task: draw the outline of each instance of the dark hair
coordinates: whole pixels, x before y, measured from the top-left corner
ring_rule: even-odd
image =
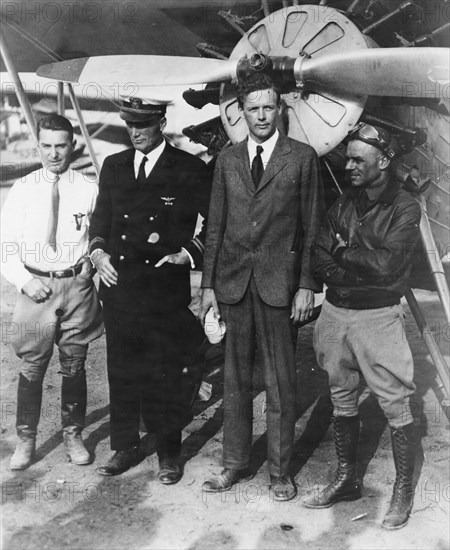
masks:
[[[37,135],[39,139],[40,130],[66,131],[69,135],[70,142],[72,142],[74,133],[73,127],[70,121],[65,117],[55,113],[53,113],[46,116],[42,117],[39,121],[37,125]]]
[[[263,73],[252,73],[249,77],[238,82],[237,93],[237,98],[239,106],[242,108],[246,96],[253,92],[262,90],[273,89],[277,96],[277,105],[279,105],[281,98],[281,90],[277,84],[267,75]]]

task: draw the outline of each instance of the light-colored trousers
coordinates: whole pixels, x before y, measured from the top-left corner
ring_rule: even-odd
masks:
[[[360,310],[335,307],[325,300],[314,330],[314,347],[319,365],[328,373],[335,416],[355,416],[358,412],[358,387],[361,373],[370,389],[376,397],[391,426],[397,428],[413,422],[410,405],[410,397],[415,391],[413,380],[413,358],[405,335],[403,310],[400,304],[381,308]]]
[[[43,303],[37,303],[24,294],[19,294],[13,316],[11,331],[13,332],[12,343],[15,353],[22,359],[21,372],[29,380],[42,381],[44,377],[56,343],[59,349],[61,372],[70,376],[83,369],[89,343],[102,335],[103,331],[102,310],[93,281],[81,275],[75,277],[61,278],[38,277],[51,289],[51,296]]]

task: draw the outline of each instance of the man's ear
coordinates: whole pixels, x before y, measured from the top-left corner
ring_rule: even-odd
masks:
[[[379,166],[381,170],[385,170],[388,169],[389,166],[391,161],[390,162],[390,158],[386,155],[384,155],[380,157],[379,162]]]
[[[77,143],[76,139],[75,138],[72,143],[72,147],[74,151]]]
[[[163,117],[160,121],[160,130],[163,131],[166,126],[167,122],[167,121],[166,117]]]

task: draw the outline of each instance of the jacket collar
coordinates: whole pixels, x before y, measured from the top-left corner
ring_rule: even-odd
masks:
[[[391,205],[400,190],[401,186],[399,182],[391,176],[388,177],[385,188],[381,194],[375,202],[388,205]],[[363,192],[367,192],[365,188],[351,188],[348,193],[353,199],[358,198],[359,194]]]
[[[285,165],[287,161],[286,155],[291,152],[291,148],[289,140],[286,136],[280,134],[259,185],[256,190],[251,175],[247,140],[240,142],[234,146],[233,150],[235,155],[239,160],[237,164],[237,169],[246,185],[255,193],[259,193]]]

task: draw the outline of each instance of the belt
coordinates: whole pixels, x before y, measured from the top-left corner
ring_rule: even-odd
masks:
[[[54,271],[49,271],[47,272],[36,269],[29,266],[25,265],[25,268],[32,274],[43,277],[56,278],[63,278],[74,277],[81,273],[82,269],[82,264],[77,264],[79,265],[64,270]]]

